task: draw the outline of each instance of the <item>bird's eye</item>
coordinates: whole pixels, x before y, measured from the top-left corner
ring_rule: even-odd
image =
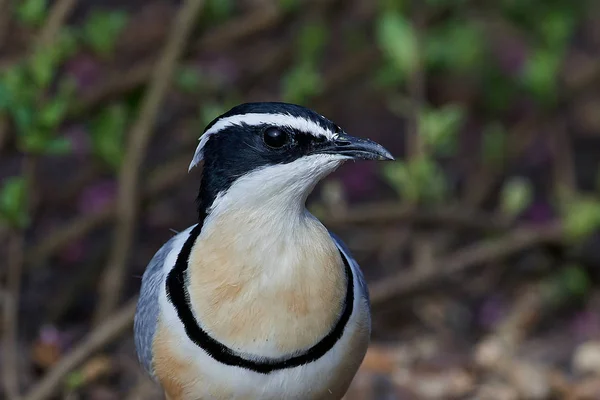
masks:
[[[280,148],[287,144],[289,139],[288,134],[284,131],[278,128],[270,127],[265,130],[263,135],[263,139],[266,145],[273,148]]]

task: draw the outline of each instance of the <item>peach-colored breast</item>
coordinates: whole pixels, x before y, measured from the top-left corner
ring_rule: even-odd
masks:
[[[243,231],[239,224],[220,222],[218,226],[218,233],[199,238],[192,249],[188,266],[189,290],[194,312],[204,328],[216,339],[234,349],[251,352],[264,346],[283,355],[311,347],[326,335],[338,320],[343,308],[347,282],[343,262],[337,248],[324,228],[319,225],[309,227],[312,246],[290,244],[286,246],[262,249],[252,244],[262,243],[260,239]],[[255,241],[245,247],[239,243],[241,237],[254,237]]]

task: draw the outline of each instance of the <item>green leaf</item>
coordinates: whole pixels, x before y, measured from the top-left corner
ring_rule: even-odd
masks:
[[[545,44],[552,49],[561,50],[567,45],[570,38],[576,25],[576,17],[574,13],[570,8],[566,9],[562,8],[550,8],[541,13],[538,19],[539,23],[535,26],[539,31]]]
[[[323,86],[322,77],[318,70],[313,65],[301,64],[296,66],[285,75],[282,80],[282,96],[285,101],[293,103],[304,103],[308,100],[320,94]]]
[[[299,8],[302,4],[302,2],[298,0],[279,0],[279,7],[285,12],[292,12],[298,10]]]
[[[71,151],[72,147],[71,141],[67,138],[63,137],[56,137],[58,138],[53,138],[49,140],[46,144],[44,152],[45,154],[50,155],[57,156],[67,154]]]
[[[578,297],[582,297],[589,293],[591,287],[591,283],[588,275],[584,269],[580,266],[576,265],[570,265],[562,271],[561,281],[568,294],[572,296]]]
[[[436,162],[435,160],[429,157],[422,157],[412,161],[410,164],[411,170],[415,180],[417,181],[420,187],[420,198],[422,203],[429,204],[438,204],[442,202],[447,198],[448,192],[448,188],[446,178],[443,171]]]
[[[91,121],[90,130],[94,152],[98,157],[115,170],[119,168],[122,161],[124,150],[124,137],[128,119],[128,112],[124,105],[120,104],[115,104],[107,107],[96,117]]]
[[[231,0],[211,0],[207,2],[205,11],[208,17],[211,22],[221,22],[226,20],[233,14],[235,7],[235,2]]]
[[[390,163],[386,163],[383,167],[382,172],[384,177],[396,191],[400,197],[412,203],[434,204],[442,202],[447,197],[448,189],[445,175],[441,169],[433,159],[426,157],[422,157],[408,162],[398,161]]]
[[[406,0],[379,0],[379,9],[384,13],[392,12],[399,13],[405,12],[410,4],[410,2]]]
[[[486,49],[486,44],[483,33],[479,27],[471,22],[462,20],[451,20],[450,22],[435,29],[429,32],[424,40],[425,52],[425,59],[428,66],[459,71],[469,71],[480,68],[485,61]]]
[[[33,154],[43,154],[50,139],[47,135],[45,131],[40,129],[37,127],[32,127],[19,138],[19,146],[21,151]]]
[[[502,189],[500,205],[503,213],[514,218],[529,207],[533,199],[533,189],[530,182],[525,178],[519,177],[515,177],[508,180],[504,185]]]
[[[224,103],[210,102],[202,104],[200,111],[200,118],[202,126],[206,126],[207,125],[220,115],[227,111],[227,108]]]
[[[83,36],[84,42],[98,54],[102,56],[108,56],[113,51],[121,32],[127,23],[128,17],[127,13],[120,11],[104,11],[94,10],[88,18],[83,27]]]
[[[377,38],[379,46],[396,68],[398,73],[407,76],[411,75],[418,66],[419,58],[419,53],[416,36],[411,22],[398,13],[390,12],[382,15],[377,22]]]
[[[299,61],[304,64],[316,64],[321,56],[324,48],[327,36],[327,31],[324,24],[320,21],[311,21],[311,23],[306,24],[302,29],[299,35],[297,53],[299,56]]]
[[[398,194],[402,198],[412,203],[418,202],[420,195],[419,185],[413,178],[412,174],[406,162],[400,161],[394,161],[396,162],[384,164],[382,171],[384,177],[387,181]]]
[[[26,69],[21,65],[15,65],[7,70],[0,78],[1,81],[2,91],[1,107],[3,108],[12,110],[32,102],[33,96],[33,88],[28,79]]]
[[[9,105],[11,102],[11,95],[8,89],[4,83],[4,82],[0,80],[0,111],[4,111],[8,109]]]
[[[178,88],[185,92],[190,93],[197,93],[201,87],[202,78],[199,72],[196,68],[190,67],[182,67],[178,69],[175,75],[174,80]]]
[[[19,176],[5,178],[2,187],[0,190],[0,218],[8,225],[15,228],[25,228],[29,222],[29,217],[27,213],[27,185],[25,179]]]
[[[372,83],[376,88],[385,90],[391,88],[395,87],[399,87],[407,81],[406,76],[398,73],[396,66],[389,62],[385,62],[375,70],[374,75],[372,79]]]
[[[15,12],[18,20],[27,25],[37,27],[35,26],[40,26],[46,17],[47,7],[47,0],[23,0],[16,2],[17,6]]]
[[[67,98],[56,97],[51,99],[44,105],[42,107],[38,115],[38,122],[42,127],[46,128],[55,129],[61,124],[67,113],[69,104]]]
[[[58,58],[55,49],[49,47],[37,49],[34,53],[29,65],[29,71],[34,83],[40,88],[46,88],[51,82],[54,76],[58,62]]]
[[[34,126],[36,117],[34,109],[32,107],[23,105],[23,106],[19,105],[18,108],[13,108],[13,117],[16,124],[17,130],[19,134],[25,135],[29,133]]]
[[[482,157],[485,164],[497,167],[501,166],[506,158],[507,144],[507,134],[503,126],[498,122],[494,122],[485,127],[482,133]]]
[[[79,46],[77,32],[76,34],[75,28],[68,26],[63,26],[59,32],[57,41],[55,45],[55,50],[57,58],[61,62],[65,61],[69,57],[73,55],[77,51]]]
[[[68,390],[73,391],[79,388],[85,383],[85,379],[84,374],[80,371],[74,371],[69,374],[65,380],[65,385],[67,389]]]
[[[423,109],[419,116],[419,123],[420,133],[428,146],[434,149],[437,153],[445,156],[449,156],[455,154],[457,143],[457,135],[465,117],[465,112],[463,107],[457,104],[450,104],[441,108],[435,109]]]
[[[407,118],[411,116],[414,108],[411,99],[405,96],[397,94],[391,94],[387,100],[387,105],[390,111],[401,118]]]
[[[570,240],[575,241],[581,240],[597,231],[600,227],[600,201],[593,197],[582,197],[567,199],[563,204],[563,222],[566,235]]]
[[[426,0],[425,2],[428,6],[435,7],[446,7],[457,8],[467,4],[467,0]]]
[[[562,60],[562,52],[558,52],[542,48],[535,50],[526,63],[522,76],[522,80],[525,87],[542,105],[551,106],[556,102],[558,96],[557,91],[558,76]]]

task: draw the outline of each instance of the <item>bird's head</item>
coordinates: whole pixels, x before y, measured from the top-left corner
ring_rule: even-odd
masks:
[[[345,161],[362,159],[367,160],[393,160],[392,155],[382,146],[370,140],[351,136],[330,120],[307,108],[287,103],[265,102],[240,104],[213,120],[205,129],[190,165],[190,170],[203,160],[204,166],[199,201],[199,212],[204,214],[218,206],[229,207],[242,203],[254,208],[262,206],[292,208],[303,207],[307,196],[317,183]]]

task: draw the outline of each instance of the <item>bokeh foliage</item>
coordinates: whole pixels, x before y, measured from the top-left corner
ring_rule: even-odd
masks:
[[[413,136],[421,149],[415,153],[407,143],[404,155],[395,162],[381,166],[380,176],[396,194],[399,202],[428,207],[460,203],[466,179],[445,168],[447,161],[459,159],[467,130],[476,131],[478,166],[503,176],[501,187],[495,191],[495,210],[515,222],[532,207],[536,197],[530,179],[510,171],[511,136],[517,135],[514,115],[530,114],[549,119],[568,101],[569,93],[564,83],[565,62],[578,30],[593,4],[589,1],[503,0],[485,5],[470,1],[434,0],[417,2],[387,0],[378,2],[366,29],[359,27],[343,37],[343,46],[354,51],[376,46],[379,52],[364,81],[384,99],[389,111],[398,117],[402,138]],[[0,79],[0,116],[14,134],[18,151],[31,156],[61,157],[73,151],[71,140],[64,135],[65,125],[81,121],[85,126],[94,157],[110,174],[117,174],[123,158],[123,144],[131,123],[137,113],[139,93],[133,93],[89,111],[78,108],[78,81],[64,66],[81,53],[91,54],[100,63],[110,61],[129,21],[129,14],[122,10],[97,9],[86,14],[82,21],[62,28],[52,46],[33,47],[29,54],[3,70]],[[328,51],[338,45],[326,16],[315,14],[301,20],[289,34],[292,56],[276,80],[281,100],[310,105],[325,95],[328,83],[325,68]],[[219,74],[192,63],[183,62],[174,77],[173,88],[184,96],[204,98],[196,112],[198,129],[246,95],[230,85],[224,94],[219,87]],[[561,182],[554,182],[555,190],[550,196],[550,202],[564,225],[568,236],[578,243],[599,230],[600,224],[599,177],[596,191],[584,193],[576,188],[564,189]],[[25,177],[14,176],[4,180],[0,194],[2,224],[24,228],[31,220],[23,205],[28,186]],[[36,30],[47,20],[49,3],[45,0],[27,0],[15,3],[11,11],[16,21],[27,29]],[[209,1],[199,22],[209,30],[237,17],[240,12],[234,1]],[[459,83],[457,87],[466,92],[466,101],[452,91],[443,100],[435,92],[435,83],[441,79]],[[285,0],[275,4],[287,15],[299,14],[303,10],[301,2]],[[512,33],[512,42],[502,41],[505,32]]]

